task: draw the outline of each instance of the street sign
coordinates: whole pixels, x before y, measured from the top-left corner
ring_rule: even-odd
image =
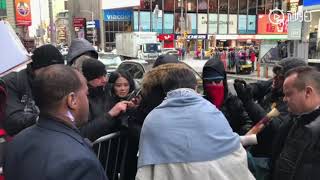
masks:
[[[90,21],[86,22],[86,27],[89,28],[95,28],[95,21]]]

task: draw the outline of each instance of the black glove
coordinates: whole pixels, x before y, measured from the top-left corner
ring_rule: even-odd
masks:
[[[234,88],[237,93],[238,96],[244,104],[249,101],[253,100],[253,98],[252,87],[249,85],[243,80],[239,79],[235,79],[234,84]]]

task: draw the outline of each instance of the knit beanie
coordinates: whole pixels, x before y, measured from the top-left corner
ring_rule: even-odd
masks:
[[[50,44],[46,44],[34,50],[33,54],[31,57],[32,61],[31,66],[33,70],[37,69],[51,65],[56,64],[64,64],[64,59],[62,55],[58,49],[52,45]]]
[[[300,58],[292,57],[288,57],[290,58],[285,58],[278,62],[273,68],[273,72],[276,74],[280,74],[284,75],[290,70],[297,67],[302,66],[306,66],[307,64],[304,59]]]
[[[88,81],[90,81],[99,77],[104,76],[105,76],[107,72],[104,64],[98,60],[92,58],[88,58],[90,59],[85,60],[82,65],[82,70],[83,74],[87,80]]]

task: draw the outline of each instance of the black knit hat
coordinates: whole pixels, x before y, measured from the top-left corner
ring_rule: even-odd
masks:
[[[82,65],[82,70],[83,74],[87,80],[88,81],[90,81],[101,76],[105,76],[107,72],[103,63],[98,60],[91,58],[89,58],[84,61]]]
[[[64,59],[62,55],[58,49],[52,45],[48,44],[46,45],[44,45],[34,50],[33,54],[31,57],[32,61],[31,66],[33,70],[37,69],[51,65],[56,64],[64,64]]]
[[[297,67],[302,66],[306,66],[307,64],[304,59],[300,58],[290,57],[289,58],[285,58],[280,61],[273,67],[273,71],[275,74],[279,74],[284,75],[290,70]]]
[[[180,63],[180,61],[179,61],[177,56],[171,55],[160,55],[156,60],[153,65],[153,69],[154,68],[161,65],[169,63]]]

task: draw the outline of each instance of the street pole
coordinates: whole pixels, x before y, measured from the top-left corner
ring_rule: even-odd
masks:
[[[69,27],[69,33],[70,33],[68,37],[69,46],[70,44],[71,46],[71,41],[76,38],[75,37],[75,36],[73,24],[74,6],[74,4],[73,0],[68,0],[68,11]]]
[[[102,51],[105,51],[105,33],[104,18],[104,13],[102,7],[102,0],[99,0],[99,4],[100,18],[100,41],[101,41],[100,43]]]
[[[92,38],[93,46],[95,46],[95,35],[96,31],[95,24],[93,28],[93,33]],[[91,21],[94,22],[95,22],[94,19],[94,14],[92,10],[91,13]]]
[[[56,45],[55,30],[53,18],[52,2],[52,0],[49,0],[49,9],[50,25],[50,36],[51,44]]]

